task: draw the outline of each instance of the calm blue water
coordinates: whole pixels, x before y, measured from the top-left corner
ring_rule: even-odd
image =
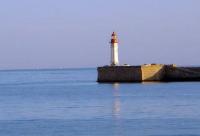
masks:
[[[0,135],[3,136],[195,136],[200,135],[200,82],[166,83],[120,84],[99,84],[95,82],[97,74],[95,69],[67,69],[65,70],[54,70],[0,71]]]

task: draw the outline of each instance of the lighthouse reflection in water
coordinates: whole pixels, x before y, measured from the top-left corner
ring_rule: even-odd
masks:
[[[114,83],[113,86],[113,95],[114,99],[113,104],[113,117],[117,119],[120,119],[121,103],[120,100],[120,94],[119,85],[121,84],[117,83]]]

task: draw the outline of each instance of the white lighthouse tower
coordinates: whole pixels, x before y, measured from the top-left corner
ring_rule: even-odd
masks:
[[[111,45],[111,66],[115,66],[119,65],[118,52],[118,41],[117,36],[115,32],[113,32],[112,34],[111,43],[110,41]]]

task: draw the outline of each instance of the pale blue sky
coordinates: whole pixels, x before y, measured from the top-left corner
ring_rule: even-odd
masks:
[[[126,63],[136,65],[146,63],[175,63],[179,65],[200,65],[200,0],[5,0],[0,2],[0,69],[31,68],[57,68],[80,67],[92,67],[109,64],[110,60],[110,49],[109,42],[112,31],[116,31],[119,36],[119,59],[121,64]]]

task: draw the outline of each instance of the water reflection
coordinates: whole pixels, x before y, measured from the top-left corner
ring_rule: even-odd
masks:
[[[113,110],[112,114],[113,112],[113,116],[115,119],[119,119],[120,117],[121,105],[120,96],[119,85],[121,84],[117,83],[114,83],[113,86],[113,95],[114,99],[113,104],[113,108],[112,112]]]
[[[114,121],[115,125],[114,134],[116,136],[122,136],[123,134],[122,126],[121,117],[121,107],[120,92],[120,85],[119,83],[115,83],[114,85],[113,83],[113,98],[114,96],[113,103],[112,114]]]
[[[165,82],[153,81],[149,81],[147,82],[141,82],[141,84],[146,85],[153,85],[162,83],[166,83]]]

